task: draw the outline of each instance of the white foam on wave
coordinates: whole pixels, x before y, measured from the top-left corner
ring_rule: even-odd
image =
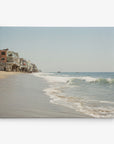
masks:
[[[57,82],[56,83],[58,82],[63,83],[72,84],[72,81],[76,80],[80,80],[88,82],[101,82],[104,83],[102,82],[107,83],[111,83],[109,84],[114,83],[114,79],[108,78],[96,78],[88,76],[82,77],[76,77],[64,76],[60,76],[56,75],[53,73],[34,73],[33,75],[37,77],[40,77],[45,79],[49,82],[53,83]]]
[[[57,76],[53,74],[55,73],[34,73],[33,75],[37,77],[39,77],[43,78],[49,82],[52,83],[63,83],[72,84],[72,81],[77,79],[78,80],[85,80],[87,82],[94,82],[98,79],[97,78],[89,77],[70,77],[66,76],[68,77],[64,76]]]
[[[98,79],[96,78],[91,77],[87,76],[89,77],[75,77],[78,79],[84,80],[88,82],[94,82]]]
[[[111,106],[111,108],[107,107],[103,107],[102,104],[102,103],[106,104],[111,102],[105,101],[95,101],[97,102],[92,101],[88,101],[88,100],[76,97],[71,97],[65,96],[62,92],[62,90],[68,86],[67,84],[70,84],[72,80],[77,79],[84,80],[88,82],[94,82],[98,80],[98,78],[88,77],[76,77],[56,76],[55,74],[51,73],[34,73],[33,75],[37,77],[43,78],[49,82],[49,88],[45,89],[44,91],[50,98],[50,102],[54,104],[62,105],[73,109],[77,111],[81,112],[95,118],[107,118],[114,117],[114,110]],[[99,103],[99,106],[95,106],[95,105]],[[94,106],[90,105],[93,103]],[[110,79],[109,80],[110,82]]]
[[[49,96],[50,96],[50,102],[54,104],[61,105],[66,107],[71,108],[75,110],[83,113],[95,118],[109,118],[114,117],[114,108],[99,106],[99,107],[94,105],[97,105],[103,103],[111,103],[107,101],[101,101],[103,102],[97,101],[88,101],[84,99],[76,97],[68,97],[63,95],[59,88],[54,88],[50,87],[50,88],[44,90],[45,93]],[[90,105],[92,106],[89,106]]]
[[[53,83],[59,83],[57,82],[62,83],[67,83],[67,80],[68,82],[71,78],[75,78],[73,77],[61,77],[63,76],[59,77],[61,76],[55,76],[51,74],[53,73],[34,73],[33,75],[37,77],[40,77],[46,79],[48,82]]]
[[[102,80],[109,82],[109,83],[113,82],[113,79],[109,78],[103,78],[105,79],[101,78],[96,78],[87,76],[85,77],[76,77],[73,79],[85,80],[83,81],[90,82],[95,82],[104,81]]]
[[[103,84],[114,84],[114,79],[108,78],[101,78],[87,77],[71,77],[71,78],[68,82],[69,85],[74,85],[78,82],[75,80],[79,80],[84,81],[88,83],[94,83],[98,84],[96,83]]]

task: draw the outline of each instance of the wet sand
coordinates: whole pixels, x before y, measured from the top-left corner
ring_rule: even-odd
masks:
[[[81,113],[77,112],[74,110],[63,106],[57,105],[50,103],[50,99],[43,91],[44,89],[48,87],[48,85],[44,79],[34,77],[32,74],[25,74],[21,73],[17,75],[14,75],[14,73],[8,77],[4,79],[0,79],[0,118],[76,118],[74,117],[79,118],[83,117],[87,118],[88,116]]]

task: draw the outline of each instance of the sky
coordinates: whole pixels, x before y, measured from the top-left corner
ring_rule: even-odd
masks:
[[[82,27],[0,27],[0,49],[10,48],[8,49],[19,53],[19,56],[31,61],[31,62],[35,63],[38,67],[40,69],[44,72],[55,72],[59,71],[66,72],[114,72],[114,28],[112,27],[96,27],[98,28],[90,27],[92,28]]]

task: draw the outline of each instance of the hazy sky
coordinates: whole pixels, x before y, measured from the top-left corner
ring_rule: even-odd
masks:
[[[20,57],[23,57],[37,64],[40,69],[45,72],[51,72],[60,70],[61,71],[81,72],[86,71],[86,72],[93,71],[101,71],[103,72],[114,71],[114,28],[58,28],[52,27],[54,28],[36,27],[0,27],[0,49],[8,48],[13,51],[19,52]]]

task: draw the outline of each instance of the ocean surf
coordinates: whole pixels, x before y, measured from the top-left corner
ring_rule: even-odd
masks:
[[[44,91],[50,98],[50,102],[54,104],[65,106],[75,110],[81,113],[83,113],[94,118],[113,118],[114,116],[114,73],[86,73],[88,72],[82,73],[83,72],[77,73],[72,72],[69,72],[65,73],[34,73],[33,75],[36,77],[42,78],[46,80],[48,82],[49,86],[48,88],[44,89]]]

